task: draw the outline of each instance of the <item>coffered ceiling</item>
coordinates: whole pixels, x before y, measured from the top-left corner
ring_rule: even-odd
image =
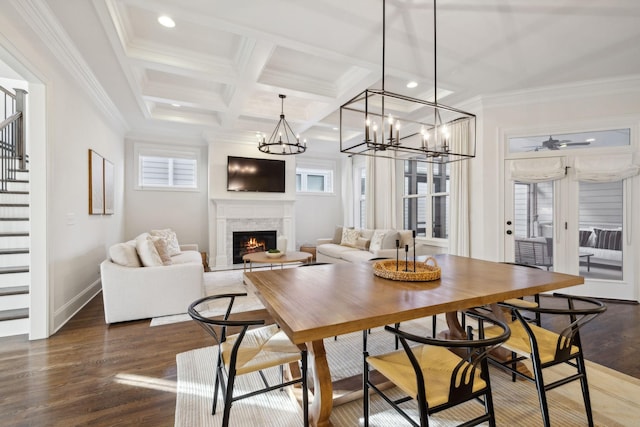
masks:
[[[132,135],[171,135],[178,142],[206,138],[252,143],[257,132],[271,133],[279,117],[281,105],[277,94],[285,94],[284,112],[291,126],[309,141],[310,151],[338,152],[338,113],[340,105],[368,87],[380,88],[382,72],[382,0],[45,0],[54,19],[58,21],[126,121]],[[442,102],[453,106],[483,95],[516,90],[640,74],[640,4],[635,0],[442,0],[438,2],[437,39],[438,92]],[[420,0],[387,0],[385,89],[423,99],[433,98],[434,71],[432,2]],[[166,28],[157,23],[160,15],[170,16],[175,22],[175,28]],[[415,89],[405,87],[410,80],[419,83]]]

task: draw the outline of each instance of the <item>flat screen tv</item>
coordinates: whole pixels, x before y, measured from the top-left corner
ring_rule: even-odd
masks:
[[[285,161],[281,160],[277,160],[228,156],[227,183],[227,191],[233,191],[256,192],[270,192],[285,193]]]

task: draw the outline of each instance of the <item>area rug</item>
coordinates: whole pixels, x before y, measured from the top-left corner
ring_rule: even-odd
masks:
[[[177,373],[178,381],[175,420],[175,427],[212,426],[221,426],[221,410],[215,415],[211,415],[216,347],[206,347],[177,355]],[[640,408],[636,402],[640,391],[640,380],[609,369],[594,363],[588,363],[588,375],[595,422],[595,426],[634,426],[640,418]],[[491,376],[497,425],[512,426],[542,425],[535,384],[525,381],[511,382],[509,374],[492,369]],[[232,409],[230,426],[302,426],[302,412],[299,406],[287,391],[263,394],[235,403]],[[337,340],[325,339],[325,345],[329,364],[334,380],[360,374],[362,367],[362,333],[353,333],[339,336]],[[548,392],[552,426],[587,426],[579,383],[575,382]],[[441,427],[453,426],[482,412],[482,406],[476,402],[467,403],[435,415],[431,419],[431,425]],[[335,427],[363,425],[361,399],[334,407],[330,420]],[[407,425],[406,421],[401,418],[377,396],[372,396],[370,426]],[[394,343],[393,336],[378,327],[369,335],[368,344],[371,355],[392,350]],[[250,390],[260,383],[258,374],[239,377],[235,390]],[[429,333],[430,319],[408,322],[405,327],[421,333]],[[445,326],[444,319],[440,320],[438,329]],[[417,410],[413,406],[412,411],[417,415]],[[217,405],[222,408],[221,399]]]
[[[205,295],[210,296],[211,295],[229,293],[248,293],[247,297],[240,297],[235,300],[232,312],[235,313],[261,309],[265,308],[257,297],[243,283],[243,269],[238,269],[203,273],[204,277]],[[192,320],[187,313],[152,318],[150,324],[151,327]],[[228,304],[228,300],[218,302],[209,304],[208,309],[203,312],[203,314],[210,317],[224,314]]]

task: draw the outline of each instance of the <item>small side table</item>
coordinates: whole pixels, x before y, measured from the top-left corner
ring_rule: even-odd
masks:
[[[590,270],[590,258],[595,254],[591,253],[579,253],[579,257],[582,258],[586,258],[586,263],[588,273]]]
[[[316,246],[312,245],[301,245],[300,247],[300,251],[302,252],[306,252],[312,254],[312,261],[315,262],[316,260]]]

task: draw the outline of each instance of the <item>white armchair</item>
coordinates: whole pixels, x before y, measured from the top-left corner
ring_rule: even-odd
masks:
[[[195,250],[185,251],[187,245],[181,246],[183,252],[174,257],[177,261],[169,265],[146,267],[129,267],[117,264],[108,259],[100,264],[105,317],[106,323],[110,323],[149,318],[174,314],[186,313],[190,304],[204,295],[204,271],[200,253]]]

